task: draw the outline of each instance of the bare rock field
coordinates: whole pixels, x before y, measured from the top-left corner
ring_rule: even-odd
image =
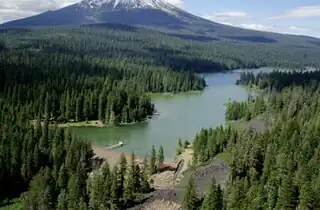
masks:
[[[224,161],[219,159],[215,159],[210,163],[204,166],[202,166],[193,170],[186,171],[182,178],[180,182],[176,187],[176,188],[185,189],[188,183],[190,176],[194,176],[195,183],[198,194],[198,195],[202,197],[209,189],[211,185],[213,178],[217,184],[224,185],[227,179],[229,171],[229,165]]]

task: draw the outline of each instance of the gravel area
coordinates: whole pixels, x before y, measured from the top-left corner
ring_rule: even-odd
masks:
[[[182,209],[181,205],[178,204],[173,202],[167,201],[155,201],[151,203],[150,203],[147,205],[141,208],[141,210],[182,210]]]
[[[129,210],[182,210],[182,208],[180,204],[171,201],[159,200],[154,200],[154,201],[146,203],[142,206],[136,207]]]
[[[166,171],[159,174],[156,174],[151,177],[154,181],[153,187],[156,189],[164,189],[173,188],[174,184],[174,172],[172,171]]]
[[[119,152],[114,150],[108,149],[104,147],[94,147],[93,150],[95,154],[94,158],[100,158],[104,160],[107,160],[111,168],[112,168],[120,163],[122,153]],[[144,158],[136,156],[136,162],[138,163],[142,163]],[[126,156],[128,164],[130,164],[131,159],[131,155],[127,155],[126,153],[125,157]]]

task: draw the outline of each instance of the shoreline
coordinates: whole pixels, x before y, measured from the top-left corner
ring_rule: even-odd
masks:
[[[58,125],[56,126],[60,128],[77,127],[91,127],[102,128],[115,127],[119,127],[124,126],[137,124],[141,123],[145,123],[151,120],[152,117],[155,116],[159,115],[159,113],[155,112],[153,115],[149,116],[145,119],[141,121],[139,121],[128,123],[121,123],[118,125],[110,125],[104,124],[100,121],[98,120],[82,121],[76,122],[58,123],[54,123],[50,122],[49,125],[49,126],[53,126]],[[35,125],[36,121],[37,120],[30,120],[31,124]],[[43,125],[43,121],[41,121],[42,126]]]
[[[147,95],[148,96],[152,98],[153,97],[172,97],[185,94],[197,94],[202,93],[205,89],[201,90],[193,90],[182,92],[165,92],[161,93],[160,91],[160,93],[156,92],[150,92],[146,93]]]
[[[86,122],[84,121],[78,122],[74,122],[62,123],[56,125],[61,128],[74,127],[91,127],[102,128],[115,127],[119,127],[124,126],[131,125],[148,122],[151,118],[151,115],[150,117],[141,121],[139,121],[128,123],[121,123],[118,125],[110,125],[104,124],[100,121],[98,120],[94,120]],[[54,125],[53,123],[52,125]]]

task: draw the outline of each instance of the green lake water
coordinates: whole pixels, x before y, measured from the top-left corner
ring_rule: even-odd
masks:
[[[174,157],[177,143],[179,138],[183,140],[187,139],[192,141],[196,134],[201,128],[214,127],[225,123],[225,111],[226,107],[224,105],[229,99],[234,100],[246,100],[248,96],[246,89],[235,85],[235,81],[239,79],[240,73],[245,70],[238,70],[228,73],[217,73],[204,75],[208,86],[202,93],[192,93],[178,94],[174,96],[156,96],[152,98],[159,116],[153,116],[150,121],[142,123],[111,128],[77,127],[71,128],[75,133],[92,141],[93,146],[110,146],[121,141],[126,145],[116,150],[126,153],[134,152],[137,156],[143,156],[150,152],[153,144],[157,148],[163,144],[166,160],[170,160]],[[265,68],[263,71],[270,70]],[[254,71],[259,73],[259,70]]]

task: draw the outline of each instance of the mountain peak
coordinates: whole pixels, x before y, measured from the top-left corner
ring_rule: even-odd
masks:
[[[74,25],[101,23],[117,23],[129,25],[134,25],[169,27],[181,28],[184,25],[193,23],[196,21],[208,22],[197,17],[169,3],[165,0],[82,0],[81,2],[50,12],[41,13],[41,14],[3,24],[2,27],[19,27],[42,26]]]
[[[125,10],[136,9],[158,9],[167,11],[168,10],[172,10],[176,9],[176,7],[162,0],[83,0],[83,1],[79,3],[83,7],[92,9],[101,8],[105,9],[107,8],[113,10],[113,11],[127,9]]]

